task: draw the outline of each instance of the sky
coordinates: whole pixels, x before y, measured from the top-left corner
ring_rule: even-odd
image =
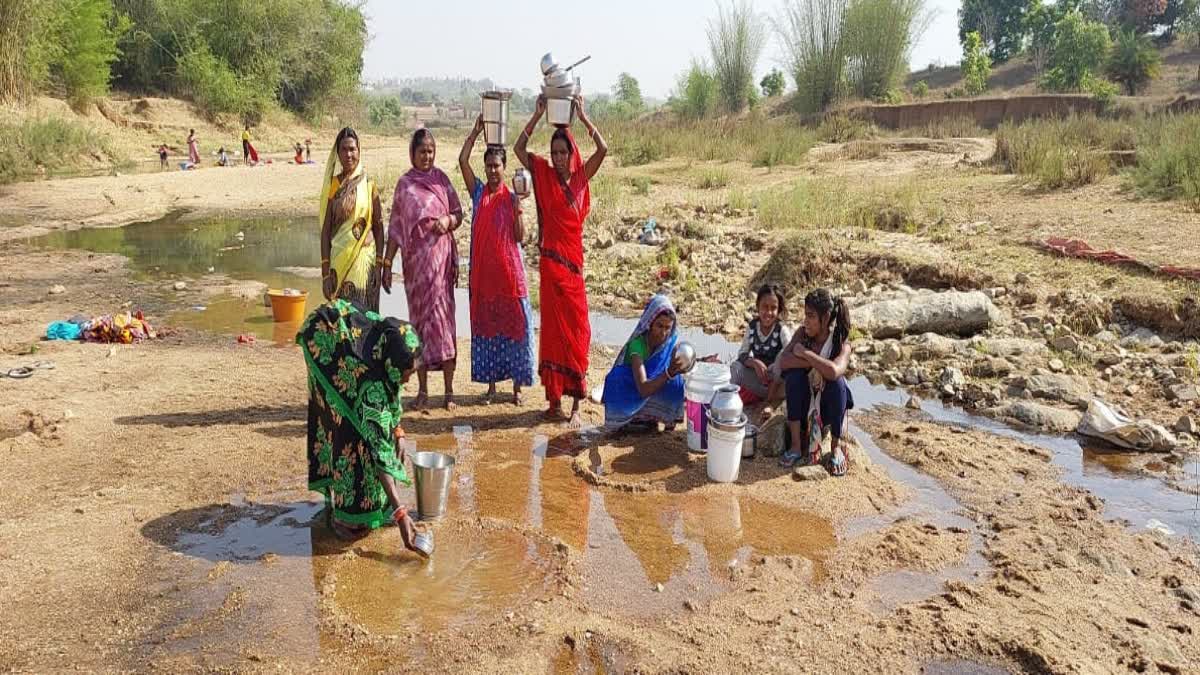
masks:
[[[369,81],[390,77],[450,77],[491,78],[498,87],[536,89],[540,84],[539,61],[548,50],[565,66],[589,54],[593,59],[576,69],[585,92],[609,91],[621,72],[627,71],[637,78],[646,97],[666,98],[691,59],[707,53],[706,22],[716,14],[716,3],[709,0],[486,0],[443,0],[439,2],[414,2],[410,0],[367,0],[365,7],[371,39],[365,53],[364,78]],[[960,60],[956,13],[961,0],[926,0],[935,18],[914,50],[910,65],[917,70],[931,63],[952,64]],[[759,66],[760,76],[776,65],[782,68],[782,53],[773,34]],[[776,14],[783,0],[751,0],[756,10],[771,15]]]

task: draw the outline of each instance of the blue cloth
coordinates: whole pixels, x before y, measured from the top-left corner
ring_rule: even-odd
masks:
[[[82,327],[78,324],[66,321],[58,321],[49,324],[46,333],[46,337],[51,340],[79,340],[82,333]]]
[[[534,379],[534,363],[532,310],[528,298],[520,298],[520,307],[525,319],[525,335],[521,341],[516,341],[504,336],[487,337],[471,335],[471,373],[472,381],[482,383],[495,383],[512,379],[515,385],[532,386]]]
[[[620,352],[613,367],[605,378],[603,401],[605,409],[605,429],[615,430],[625,426],[636,418],[659,420],[668,423],[674,423],[682,419],[684,404],[684,380],[682,375],[677,375],[667,381],[661,389],[649,398],[642,397],[637,388],[633,369],[627,361],[627,352],[630,344],[633,340],[646,334],[655,319],[665,313],[672,317],[673,323],[669,338],[642,362],[648,381],[663,374],[669,368],[678,339],[678,324],[674,307],[665,295],[655,295],[650,301],[630,338]]]

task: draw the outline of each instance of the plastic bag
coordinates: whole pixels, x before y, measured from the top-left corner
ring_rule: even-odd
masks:
[[[1169,452],[1176,446],[1177,442],[1173,435],[1163,427],[1147,420],[1133,420],[1116,411],[1099,399],[1092,399],[1076,431],[1083,435],[1102,439],[1116,446],[1129,449],[1157,452]]]

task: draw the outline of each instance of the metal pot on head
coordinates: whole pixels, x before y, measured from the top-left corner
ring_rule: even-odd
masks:
[[[495,90],[481,93],[481,112],[483,120],[485,140],[488,145],[506,146],[506,137],[509,106],[512,92]]]
[[[714,394],[710,404],[710,409],[713,419],[724,424],[732,424],[743,418],[743,402],[740,396],[740,387],[732,384],[719,387]]]

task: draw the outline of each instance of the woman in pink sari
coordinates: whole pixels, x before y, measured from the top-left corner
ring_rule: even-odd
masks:
[[[459,199],[446,174],[435,166],[436,144],[433,135],[426,129],[418,129],[410,144],[410,157],[413,168],[399,180],[394,193],[382,287],[390,293],[392,264],[398,248],[401,252],[405,291],[409,309],[409,319],[415,328],[424,347],[418,367],[419,393],[410,408],[419,409],[428,404],[428,369],[443,370],[445,392],[444,406],[448,409],[454,408],[453,379],[456,361],[455,306],[454,291],[458,273],[458,253],[453,233],[462,224],[463,212]]]

